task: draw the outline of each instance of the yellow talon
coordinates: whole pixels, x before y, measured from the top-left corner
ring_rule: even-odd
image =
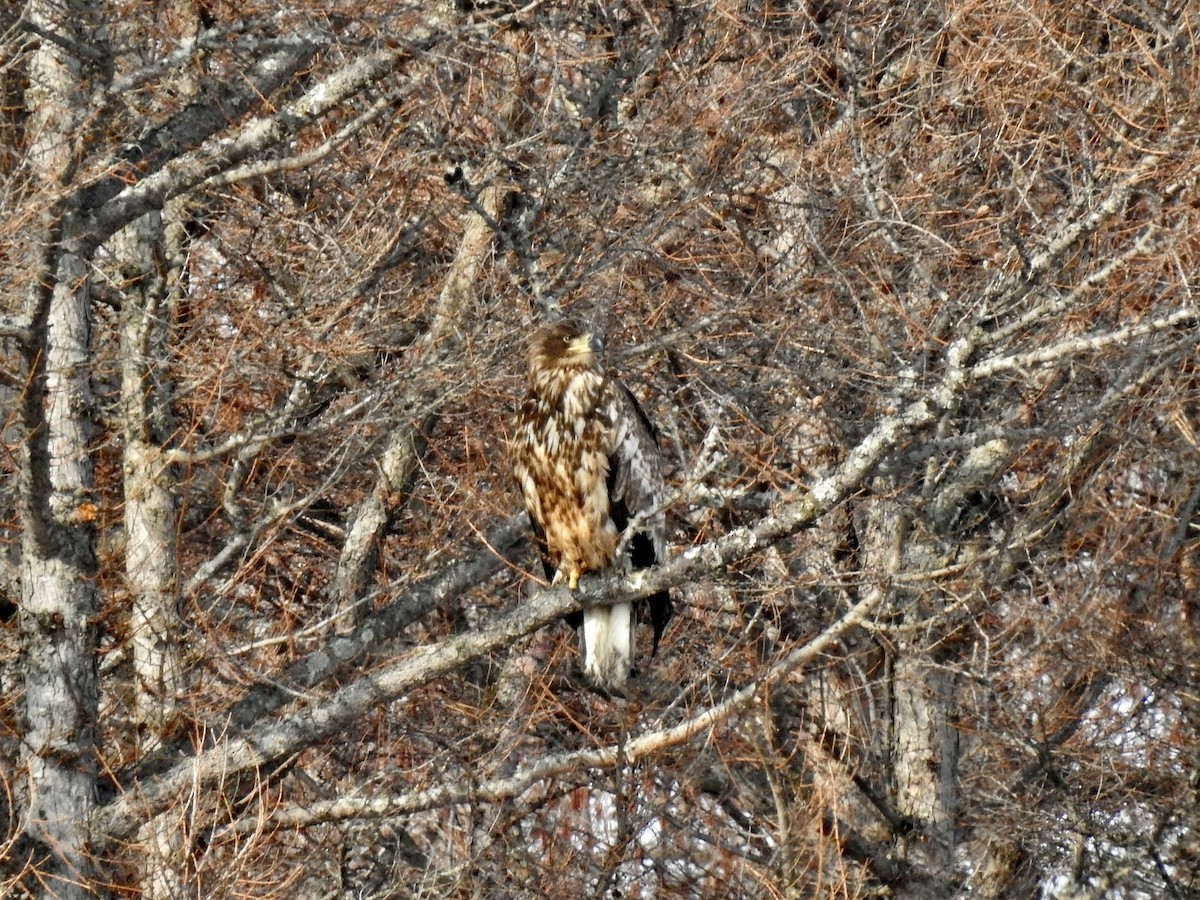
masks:
[[[576,569],[570,572],[568,580],[568,586],[570,590],[575,590],[577,589],[580,576],[580,571]]]

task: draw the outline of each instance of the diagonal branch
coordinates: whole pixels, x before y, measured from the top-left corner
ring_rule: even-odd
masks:
[[[126,224],[208,180],[252,160],[389,75],[412,58],[444,42],[473,33],[486,33],[499,29],[535,7],[536,3],[485,22],[449,27],[436,15],[429,15],[427,25],[412,30],[404,44],[367,53],[324,77],[295,100],[243,123],[230,134],[221,132],[225,125],[269,96],[312,59],[318,49],[330,42],[331,36],[316,31],[301,35],[258,62],[247,76],[246,96],[236,95],[232,113],[225,97],[216,110],[203,106],[190,108],[160,130],[127,161],[145,170],[148,161],[157,167],[127,186],[119,177],[110,177],[83,190],[80,206],[92,212],[89,234],[80,252],[89,253]]]
[[[278,810],[269,817],[275,824],[286,827],[311,825],[318,822],[367,816],[393,816],[466,802],[495,801],[516,797],[538,782],[584,768],[606,768],[618,764],[633,764],[654,753],[689,741],[719,725],[752,702],[764,688],[781,680],[800,667],[812,662],[831,649],[850,630],[860,625],[886,595],[882,591],[870,593],[819,634],[791,651],[756,680],[719,703],[668,728],[643,731],[623,743],[547,756],[509,776],[476,783],[457,782],[423,790],[416,790],[394,797],[360,798],[350,797]],[[236,823],[227,830],[240,833],[262,828],[262,820],[256,819]],[[545,595],[562,593],[561,589],[541,592],[539,600]]]

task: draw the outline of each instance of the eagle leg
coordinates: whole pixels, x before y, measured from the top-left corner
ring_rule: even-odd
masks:
[[[573,568],[569,573],[568,578],[568,588],[573,591],[577,589],[581,574],[581,570],[577,568]]]

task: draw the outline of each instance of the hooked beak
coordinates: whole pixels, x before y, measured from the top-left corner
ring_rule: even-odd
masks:
[[[571,352],[576,355],[599,354],[603,349],[603,344],[599,337],[589,333],[581,335],[573,340],[569,345]]]

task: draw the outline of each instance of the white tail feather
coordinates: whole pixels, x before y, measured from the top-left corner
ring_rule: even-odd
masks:
[[[621,603],[608,607],[596,607],[584,611],[582,634],[585,675],[596,685],[607,690],[618,691],[622,690],[632,668],[634,645],[634,626],[632,604]]]

